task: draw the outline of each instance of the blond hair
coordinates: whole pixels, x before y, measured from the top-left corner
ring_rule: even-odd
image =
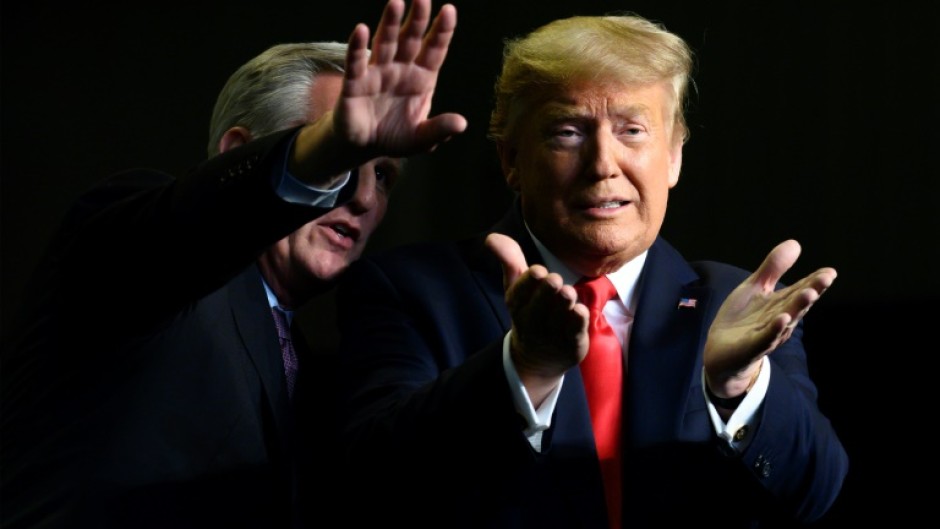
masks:
[[[495,106],[490,118],[489,137],[500,142],[512,137],[518,117],[547,91],[584,82],[635,84],[649,84],[664,81],[671,83],[673,99],[673,131],[685,140],[689,136],[684,114],[692,65],[692,51],[683,39],[657,24],[637,15],[628,14],[612,16],[578,16],[554,21],[538,28],[524,37],[507,40],[503,54],[503,67],[495,86]]]

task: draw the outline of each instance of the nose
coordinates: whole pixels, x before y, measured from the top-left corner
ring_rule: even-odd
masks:
[[[586,143],[587,147],[591,152],[587,153],[590,166],[590,172],[593,177],[599,180],[615,177],[621,174],[621,160],[623,147],[610,130],[600,127],[593,135],[593,140]]]
[[[374,168],[360,168],[358,171],[358,179],[356,191],[352,198],[347,204],[351,211],[356,214],[363,214],[374,208],[377,202],[377,185]]]

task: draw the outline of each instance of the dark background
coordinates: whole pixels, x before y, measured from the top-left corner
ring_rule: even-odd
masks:
[[[734,2],[580,0],[575,2],[456,0],[460,21],[435,99],[434,111],[458,111],[469,118],[469,130],[432,154],[414,158],[408,175],[396,189],[386,221],[373,238],[369,251],[411,241],[459,237],[487,227],[509,202],[492,145],[485,138],[493,82],[499,67],[502,40],[559,17],[627,9],[661,22],[687,39],[696,52],[695,91],[688,116],[692,131],[679,184],[673,191],[663,234],[690,259],[718,259],[754,269],[773,245],[789,237],[801,241],[805,253],[784,280],[797,278],[820,266],[836,266],[840,278],[806,318],[810,368],[820,388],[820,403],[849,449],[852,467],[842,496],[821,527],[843,527],[847,522],[888,520],[896,528],[920,518],[926,494],[912,484],[933,454],[922,426],[936,416],[927,393],[937,347],[926,331],[937,324],[940,300],[938,195],[937,132],[940,57],[935,16],[915,3],[879,3],[867,9],[849,2],[791,2],[760,6]],[[24,294],[23,287],[58,219],[78,193],[110,172],[133,166],[148,166],[179,173],[205,158],[208,122],[215,97],[231,71],[274,43],[307,40],[346,40],[356,21],[375,25],[384,1],[223,3],[210,0],[197,3],[126,3],[93,9],[63,2],[2,3],[2,321],[4,333]]]

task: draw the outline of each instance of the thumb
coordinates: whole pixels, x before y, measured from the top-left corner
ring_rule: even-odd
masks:
[[[788,270],[794,265],[801,252],[801,247],[797,241],[790,239],[779,244],[772,249],[755,273],[756,279],[759,285],[768,290],[773,290],[774,287],[784,274]]]
[[[512,238],[502,234],[496,233],[492,233],[487,236],[485,243],[487,247],[492,251],[501,262],[503,269],[503,281],[504,289],[508,289],[528,268],[525,257],[518,243]]]

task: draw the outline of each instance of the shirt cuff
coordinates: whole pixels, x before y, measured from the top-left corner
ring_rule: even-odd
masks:
[[[551,419],[564,379],[563,375],[558,384],[546,398],[538,410],[535,409],[511,359],[510,350],[511,331],[505,335],[503,342],[503,366],[511,391],[515,409],[524,419],[526,426],[524,433],[536,451],[541,451],[541,434],[551,426]]]
[[[760,417],[760,409],[769,386],[771,363],[765,358],[762,362],[761,368],[756,381],[743,400],[729,418],[727,424],[722,420],[715,406],[705,394],[708,411],[717,435],[726,442],[737,453],[743,452],[747,447],[758,425]],[[705,375],[702,369],[702,385],[704,394],[706,387]]]
[[[341,181],[329,188],[320,188],[306,184],[295,177],[288,171],[288,157],[296,138],[295,133],[276,156],[278,157],[273,165],[272,183],[277,195],[287,202],[316,207],[335,207],[341,190],[352,180],[357,180],[358,171],[347,171]]]

